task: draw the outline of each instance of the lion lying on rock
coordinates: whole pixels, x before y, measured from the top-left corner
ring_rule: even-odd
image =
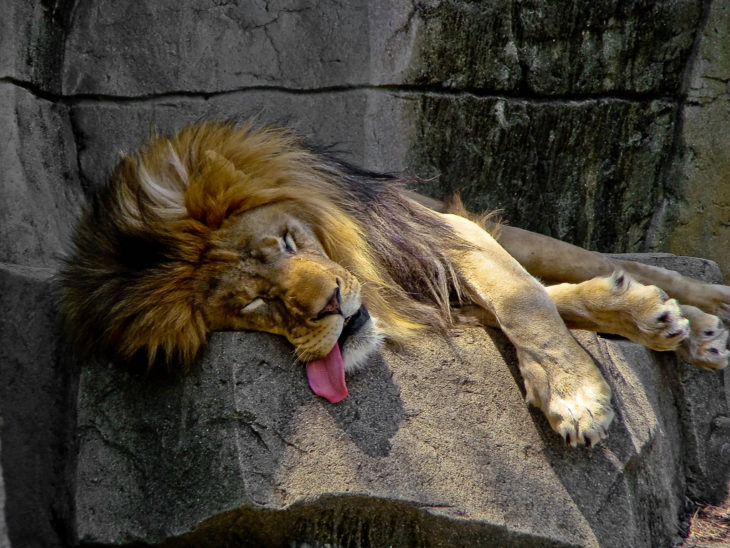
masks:
[[[680,349],[688,360],[712,370],[728,365],[727,332],[721,320],[730,321],[730,287],[707,285],[659,268],[615,260],[542,236],[506,226],[490,226],[490,232],[471,220],[458,204],[449,207],[403,190],[396,178],[361,171],[308,148],[300,139],[281,129],[256,130],[227,123],[204,123],[186,128],[173,138],[157,138],[134,155],[124,157],[107,186],[92,200],[75,233],[73,251],[62,274],[62,306],[70,331],[81,348],[119,361],[145,354],[150,364],[159,360],[186,366],[193,361],[212,330],[256,330],[286,336],[305,365],[311,389],[333,403],[346,397],[345,371],[361,366],[385,339],[403,343],[425,327],[443,331],[460,322],[499,326],[516,347],[528,402],[542,409],[554,430],[572,445],[593,445],[603,438],[613,417],[610,389],[591,358],[571,336],[568,327],[617,334],[660,351]]]

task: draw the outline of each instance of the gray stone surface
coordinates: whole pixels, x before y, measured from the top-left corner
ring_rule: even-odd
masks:
[[[724,374],[697,371],[668,354],[658,355],[630,342],[608,340],[577,332],[580,341],[597,360],[612,387],[617,418],[605,443],[592,450],[566,448],[539,412],[526,407],[512,349],[500,332],[465,328],[450,339],[428,338],[400,351],[387,350],[349,378],[350,396],[339,405],[329,405],[310,394],[302,368],[292,361],[290,347],[276,337],[249,333],[215,334],[204,358],[189,377],[150,378],[100,364],[84,368],[79,393],[80,448],[76,478],[76,526],[81,541],[120,545],[141,540],[189,546],[263,542],[278,545],[286,541],[365,545],[499,545],[668,546],[681,530],[686,490],[698,499],[723,495],[728,477],[726,450],[730,440],[728,402]]]
[[[222,3],[210,0],[170,0],[147,2],[126,0],[106,3],[102,10],[93,4],[76,5],[73,23],[66,41],[66,69],[63,76],[64,91],[69,94],[99,94],[129,96],[176,92],[216,92],[250,86],[276,86],[306,88],[366,84],[369,76],[367,69],[369,42],[367,19],[368,2],[361,0],[350,2],[328,2],[284,0]]]
[[[10,544],[8,536],[6,519],[5,514],[5,489],[2,471],[2,450],[1,446],[2,434],[2,420],[0,417],[0,548],[8,548]]]
[[[61,92],[65,34],[73,13],[73,3],[65,0],[52,3],[32,1],[3,0],[2,5],[2,18],[0,18],[0,79],[10,79],[14,82],[29,86],[46,93],[56,94]]]
[[[680,254],[690,254],[710,257],[721,264],[726,279],[730,277],[730,177],[728,167],[730,163],[730,54],[730,2],[713,1],[709,7],[707,19],[700,37],[694,61],[690,66],[683,90],[688,96],[681,112],[682,121],[677,153],[673,157],[670,172],[676,191],[666,202],[666,212],[663,219],[667,226],[658,234],[662,248]]]
[[[477,211],[500,209],[511,224],[604,252],[640,251],[658,203],[664,192],[661,171],[672,144],[676,105],[666,101],[629,101],[610,99],[545,103],[499,98],[425,96],[419,99],[416,139],[409,153],[416,172],[430,179],[421,190],[441,197],[459,190],[467,206]]]
[[[283,0],[236,3],[177,1],[135,2],[127,0],[105,4],[101,10],[92,4],[76,5],[65,33],[63,88],[65,93],[132,96],[176,92],[217,92],[249,86],[278,86],[304,89],[373,84],[437,85],[449,88],[493,90],[554,95],[611,92],[672,94],[679,82],[701,13],[700,0],[668,0],[647,4],[604,1],[577,5],[571,2],[521,2],[517,0],[495,4],[454,1],[433,2],[387,1],[324,2]],[[62,5],[56,18],[73,7]]]
[[[730,368],[724,372],[724,389],[726,401],[706,399],[705,395],[717,390],[716,380],[712,376],[704,376],[698,368],[684,367],[679,372],[680,382],[677,386],[677,408],[682,419],[683,437],[687,461],[685,466],[688,494],[691,499],[704,503],[710,499],[718,503],[727,497],[730,484],[722,479],[722,474],[730,471],[730,406]],[[710,260],[663,253],[642,253],[638,254],[612,254],[616,258],[636,261],[677,271],[686,276],[714,284],[723,283],[723,276],[718,264]]]
[[[0,145],[0,163],[3,167],[0,189],[0,224],[2,231],[0,242],[0,262],[46,267],[57,264],[83,200],[83,194],[78,183],[76,149],[67,107],[36,97],[27,91],[14,85],[0,82],[0,124],[4,132]]]
[[[71,519],[72,510],[71,483],[75,450],[72,433],[75,426],[75,382],[76,376],[71,351],[57,336],[58,327],[52,292],[51,269],[0,264],[0,306],[3,311],[0,321],[0,413],[3,423],[0,433],[2,440],[2,468],[5,492],[5,516],[10,540],[16,548],[41,548],[67,545],[73,538]]]
[[[416,27],[412,71],[413,82],[470,90],[498,90],[540,95],[619,94],[672,94],[681,79],[684,61],[690,50],[701,13],[702,2],[697,0],[661,1],[648,3],[607,0],[579,3],[563,0],[547,2],[512,0],[508,2],[427,1],[415,3],[414,16],[402,33]]]

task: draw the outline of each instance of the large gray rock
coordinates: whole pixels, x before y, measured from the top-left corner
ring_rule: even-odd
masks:
[[[605,340],[586,333],[575,333],[601,367],[613,389],[617,416],[607,441],[592,450],[567,448],[539,412],[525,405],[512,347],[499,331],[464,328],[449,339],[425,338],[400,351],[386,350],[349,379],[350,396],[338,405],[327,404],[310,393],[302,368],[293,361],[290,347],[278,337],[251,333],[215,333],[204,357],[189,376],[144,376],[101,363],[84,367],[79,393],[78,429],[80,437],[75,503],[77,531],[81,542],[119,545],[176,539],[176,545],[283,545],[290,542],[347,545],[405,545],[636,546],[667,545],[679,539],[686,494],[705,499],[723,495],[728,478],[729,414],[724,374],[699,371],[668,354],[658,355],[630,342]]]
[[[71,482],[75,449],[73,433],[75,426],[75,391],[77,373],[69,347],[58,336],[58,320],[56,315],[51,278],[53,273],[52,269],[0,264],[0,308],[3,312],[0,318],[0,413],[3,423],[0,429],[5,498],[5,511],[0,521],[7,519],[7,535],[15,548],[41,548],[67,545],[73,540]]]
[[[69,29],[66,45],[66,70],[63,75],[64,91],[69,94],[98,94],[132,96],[176,92],[216,92],[252,86],[273,86],[308,88],[367,84],[369,41],[367,18],[368,2],[363,0],[353,2],[279,1],[273,3],[264,1],[222,3],[211,0],[171,0],[144,2],[125,0],[106,4],[103,10],[92,4],[74,6],[74,25]]]
[[[550,95],[614,93],[671,95],[678,85],[700,19],[702,2],[698,0],[665,0],[648,5],[614,0],[576,5],[571,2],[504,2],[494,5],[460,1],[411,1],[295,2],[291,1],[231,3],[169,0],[149,2],[121,1],[97,9],[93,4],[62,6],[57,12],[73,11],[73,21],[66,31],[63,85],[64,93],[133,96],[175,92],[218,92],[254,86],[275,86],[304,89],[381,84],[436,85],[454,89],[504,91]]]
[[[6,517],[5,516],[5,489],[2,471],[1,460],[2,455],[1,446],[0,448],[0,548],[6,548],[10,546],[7,529]],[[2,427],[2,420],[0,417],[0,445],[2,437],[1,431]]]

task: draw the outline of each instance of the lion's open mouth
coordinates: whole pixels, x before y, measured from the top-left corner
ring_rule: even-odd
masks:
[[[314,393],[326,399],[332,403],[336,403],[344,399],[348,394],[345,378],[344,362],[341,352],[341,347],[347,339],[357,333],[370,319],[366,306],[362,305],[355,314],[345,320],[345,324],[337,342],[327,356],[321,359],[308,362],[306,367],[308,380],[310,387]]]
[[[338,340],[339,345],[343,344],[345,340],[357,332],[370,320],[370,316],[365,305],[362,305],[353,315],[345,319],[345,323]]]

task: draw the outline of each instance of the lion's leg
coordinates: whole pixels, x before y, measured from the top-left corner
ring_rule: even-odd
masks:
[[[707,284],[681,275],[677,272],[632,261],[614,259],[553,238],[514,227],[504,225],[499,227],[497,239],[500,244],[521,264],[532,274],[548,284],[557,283],[579,283],[597,277],[610,275],[614,271],[620,269],[629,273],[633,279],[645,285],[656,285],[683,304],[688,304],[702,309],[707,313],[719,316],[730,323],[730,286]]]
[[[730,325],[730,287],[725,285],[709,284],[683,276],[676,272],[661,268],[632,261],[613,260],[619,267],[627,272],[640,283],[657,285],[682,304],[696,307],[711,315],[718,316],[725,324]]]
[[[727,329],[730,324],[730,286],[707,284],[681,275],[673,271],[636,262],[613,259],[552,238],[509,226],[501,226],[499,232],[498,240],[528,271],[548,284],[561,282],[580,283],[597,277],[606,276],[617,270],[625,271],[640,284],[657,286],[681,304],[683,314],[690,322],[690,336],[683,344],[681,354],[690,361],[702,367],[719,368],[726,366],[728,353],[723,345],[728,339]],[[652,310],[641,310],[638,315],[649,315]]]
[[[646,286],[633,280],[626,273],[616,272],[610,276],[596,278],[577,284],[560,284],[546,287],[546,291],[555,304],[561,317],[570,329],[582,329],[619,335],[658,351],[677,350],[684,359],[700,367],[714,370],[726,367],[730,358],[730,352],[726,349],[728,334],[719,318],[689,305],[680,306],[675,299],[671,299],[656,286]],[[498,326],[495,317],[485,310],[477,307],[464,307],[459,310],[459,317],[466,322],[474,320],[483,325]]]
[[[581,329],[620,335],[653,349],[661,351],[675,350],[689,334],[689,321],[683,317],[677,301],[668,297],[662,290],[655,286],[645,286],[633,280],[622,272],[616,272],[610,276],[594,278],[578,284],[565,283],[547,287],[546,290],[555,303],[563,319],[570,328]]]
[[[610,275],[616,269],[616,265],[608,258],[600,254],[539,234],[507,225],[500,225],[497,234],[497,240],[527,271],[547,284],[562,283],[579,283],[597,277]]]
[[[616,272],[609,277],[600,277],[577,284],[558,284],[547,288],[548,293],[555,302],[562,317],[570,327],[617,334],[656,350],[663,351],[677,349],[682,357],[697,366],[709,369],[721,369],[727,366],[730,353],[727,349],[728,332],[719,318],[690,305],[680,305],[655,285],[643,285],[621,272]]]
[[[681,303],[700,308],[705,312],[720,317],[726,325],[730,327],[730,286],[707,284],[681,275],[673,271],[636,262],[611,258],[550,237],[508,225],[500,225],[489,223],[488,230],[493,231],[497,240],[528,272],[548,285],[558,283],[578,283],[602,276],[609,276],[614,270],[622,269],[629,273],[635,280],[645,285],[656,285]],[[408,193],[411,198],[431,209],[442,212],[449,210],[458,214],[469,215],[460,203],[454,208],[443,202],[413,193]]]
[[[529,402],[541,408],[547,417],[552,427],[572,445],[580,443],[593,444],[605,437],[607,428],[614,416],[610,404],[610,389],[592,359],[573,338],[543,286],[523,269],[492,237],[472,222],[456,215],[445,215],[444,219],[453,227],[456,233],[473,244],[474,248],[454,252],[453,260],[464,278],[465,291],[475,303],[493,315],[503,331],[515,346]]]

